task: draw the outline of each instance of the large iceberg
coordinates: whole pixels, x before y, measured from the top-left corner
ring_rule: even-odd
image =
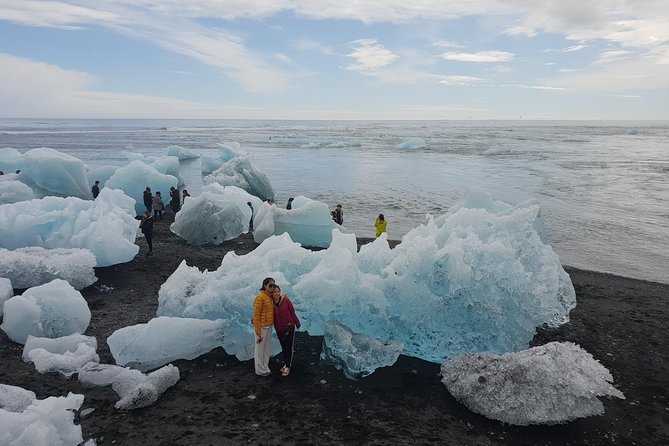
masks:
[[[624,395],[611,384],[613,379],[609,371],[579,346],[569,342],[552,342],[545,345],[518,352],[496,356],[488,354],[473,354],[447,360],[441,367],[442,381],[453,396],[473,411],[490,418],[517,425],[564,423],[578,418],[604,414],[604,407],[598,396],[610,396],[624,399]]]
[[[228,145],[221,144],[217,144],[218,150],[216,156],[211,156],[205,155],[201,157],[202,167],[202,174],[209,174],[218,169],[225,163],[240,155],[236,152],[240,149],[240,144],[235,142]]]
[[[77,158],[50,148],[35,148],[24,153],[17,162],[17,169],[21,170],[19,177],[20,181],[30,186],[37,195],[42,196],[52,195],[64,197],[70,196],[85,199],[90,198],[90,193],[85,166],[83,162]]]
[[[102,166],[94,168],[87,171],[87,175],[89,187],[89,192],[96,181],[100,181],[99,189],[105,188],[106,183],[111,176],[118,170],[119,166]],[[92,198],[92,192],[91,195]]]
[[[127,165],[116,170],[114,174],[109,178],[105,184],[106,188],[122,190],[127,195],[135,200],[134,207],[134,215],[142,215],[145,210],[143,199],[143,193],[147,187],[151,187],[152,195],[159,190],[165,196],[171,187],[177,187],[179,181],[177,177],[169,174],[162,173],[153,165],[148,164],[141,160],[134,160]],[[100,199],[99,195],[96,201]]]
[[[528,202],[514,207],[500,205],[491,199],[474,201],[478,207],[469,207],[467,198],[454,211],[436,219],[429,217],[427,223],[410,231],[394,249],[390,249],[384,235],[357,252],[356,236],[335,230],[329,249],[315,252],[300,247],[286,233],[268,238],[254,251],[242,257],[228,252],[217,271],[201,272],[182,263],[159,290],[159,315],[213,319],[230,319],[231,328],[249,334],[253,299],[263,277],[273,277],[291,297],[304,329],[313,335],[323,335],[326,322],[332,320],[342,323],[353,331],[370,337],[404,343],[404,354],[439,363],[446,358],[474,352],[503,353],[525,349],[540,324],[556,326],[567,321],[569,312],[575,305],[575,293],[570,280],[550,246],[543,243],[537,228],[542,227],[539,204]]]
[[[19,180],[19,174],[12,173],[8,174],[0,175],[0,205],[5,204],[34,199],[36,197],[33,191],[30,187]]]
[[[292,203],[292,210],[287,210],[265,203],[257,210],[257,214],[254,220],[254,239],[258,244],[273,235],[288,233],[292,240],[308,247],[317,247],[324,248],[329,246],[332,240],[332,230],[341,227],[332,220],[328,206],[324,203],[313,200],[303,196],[297,196]]]
[[[3,322],[0,327],[12,341],[22,344],[26,342],[28,336],[56,338],[76,333],[84,333],[90,323],[91,315],[87,303],[79,291],[75,290],[67,281],[57,279],[49,283],[26,290],[22,295],[15,296],[4,302],[4,311]]]
[[[214,183],[204,187],[200,196],[189,198],[175,217],[174,221],[170,226],[170,230],[184,239],[191,245],[214,244],[220,244],[227,240],[231,240],[248,231],[252,212],[247,203],[251,202],[256,210],[262,206],[262,201],[258,198],[241,189],[234,186],[224,186]]]
[[[205,184],[217,183],[224,186],[236,186],[264,200],[274,198],[274,192],[267,176],[256,167],[248,155],[237,155],[221,165],[221,166],[202,179]]]
[[[84,248],[89,250],[96,256],[97,266],[107,266],[132,260],[139,250],[135,242],[139,222],[135,219],[134,200],[121,191],[104,188],[95,201],[72,198],[49,197],[10,204],[0,205],[0,248],[14,249],[33,246],[41,246],[47,248]]]
[[[177,157],[181,161],[200,157],[200,155],[191,150],[181,146],[175,145],[168,146],[167,155]]]
[[[106,339],[117,365],[128,366],[143,371],[151,370],[179,359],[194,359],[217,347],[225,345],[225,333],[229,323],[225,320],[210,320],[164,317],[158,317],[145,324],[139,324],[118,329]]]
[[[14,287],[18,289],[24,289],[44,284],[58,278],[65,280],[76,289],[80,290],[94,283],[97,279],[95,275],[96,258],[89,250],[76,248],[69,249],[63,248],[47,249],[40,247],[30,247],[11,250],[0,248],[0,277],[10,278]]]
[[[23,446],[33,446],[78,445],[83,443],[81,426],[74,424],[75,412],[82,406],[84,399],[84,395],[70,393],[65,397],[50,397],[44,400],[35,400],[21,410],[10,410],[0,407],[0,445]]]
[[[374,339],[364,335],[355,333],[340,323],[333,321],[326,322],[321,359],[325,363],[333,364],[339,370],[343,370],[345,375],[351,379],[358,379],[370,375],[378,368],[393,365],[397,360],[404,347],[402,343]]]

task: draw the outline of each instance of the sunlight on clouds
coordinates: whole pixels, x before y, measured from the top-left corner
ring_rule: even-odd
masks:
[[[374,39],[359,39],[350,43],[354,50],[346,56],[352,58],[356,61],[345,68],[347,69],[364,73],[372,71],[390,64],[399,58],[398,56],[382,46]]]
[[[467,86],[471,86],[479,84],[487,80],[480,78],[471,76],[457,75],[444,75],[439,81],[440,84],[446,85]]]
[[[492,62],[505,62],[513,60],[514,54],[509,52],[501,51],[484,51],[473,53],[453,52],[446,52],[441,55],[443,59],[464,62],[491,63]]]

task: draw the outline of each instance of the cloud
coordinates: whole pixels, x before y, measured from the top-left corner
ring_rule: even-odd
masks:
[[[584,43],[578,43],[580,44],[570,46],[562,49],[547,49],[543,50],[543,52],[550,53],[567,53],[579,51],[581,50],[589,47],[590,46]]]
[[[432,45],[434,46],[448,48],[461,48],[462,46],[460,44],[448,41],[442,40],[441,40],[434,42]]]
[[[309,39],[299,39],[292,43],[293,48],[302,51],[307,51],[314,50],[319,52],[325,55],[329,56],[333,54],[333,50],[330,46],[325,46],[313,40]]]
[[[536,36],[539,33],[535,29],[523,26],[513,26],[506,29],[503,33],[507,35],[513,36],[532,37]]]
[[[398,56],[382,46],[374,39],[360,39],[350,43],[353,48],[353,52],[347,54],[347,57],[353,58],[356,62],[347,66],[346,69],[356,71],[363,73],[369,73],[386,66],[398,59]]]
[[[474,53],[452,52],[446,52],[441,55],[441,57],[447,60],[466,62],[488,63],[497,62],[507,62],[513,60],[514,54],[509,52],[501,51],[482,51]]]
[[[485,82],[485,79],[480,78],[471,76],[459,75],[444,75],[439,81],[440,84],[446,85],[467,86],[471,86]]]

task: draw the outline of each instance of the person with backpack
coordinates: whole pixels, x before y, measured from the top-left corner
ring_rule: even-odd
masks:
[[[276,284],[273,289],[272,295],[274,306],[274,327],[280,342],[282,349],[284,363],[281,372],[284,377],[289,375],[292,364],[294,353],[295,330],[300,328],[301,324],[296,314],[292,303],[286,294],[281,295],[281,288]]]
[[[153,196],[150,187],[147,186],[144,192],[143,193],[143,202],[147,211],[150,213],[152,212],[152,206]]]
[[[340,225],[343,225],[343,212],[342,205],[338,204],[334,210],[331,213],[332,218],[335,222],[336,223]]]

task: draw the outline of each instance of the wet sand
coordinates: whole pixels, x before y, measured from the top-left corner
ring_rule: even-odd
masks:
[[[32,364],[21,361],[22,346],[12,342],[0,330],[0,383],[15,385],[34,391],[39,398],[67,395],[69,391],[86,395],[82,408],[96,409],[89,415],[75,419],[82,427],[85,440],[94,438],[98,445],[336,444],[561,445],[669,445],[669,328],[669,285],[655,283],[567,268],[576,289],[577,307],[571,312],[571,322],[556,329],[539,329],[532,346],[554,341],[569,341],[579,344],[613,373],[614,385],[624,393],[627,399],[603,399],[606,414],[555,426],[514,427],[476,415],[452,398],[440,380],[439,365],[403,356],[391,367],[383,368],[363,380],[350,381],[332,367],[318,364],[322,338],[298,333],[294,368],[288,378],[280,377],[278,363],[272,362],[273,375],[265,379],[254,374],[252,361],[240,362],[219,348],[191,361],[175,361],[182,379],[149,408],[121,412],[113,407],[118,398],[111,387],[88,389],[80,386],[75,376],[69,380],[58,374],[39,375]],[[184,258],[189,265],[215,271],[228,250],[245,255],[257,246],[249,234],[217,246],[192,247],[168,231],[170,217],[155,223],[154,256],[146,256],[146,242],[139,238],[140,253],[132,262],[96,270],[98,282],[82,291],[93,315],[86,335],[97,336],[101,363],[114,363],[105,340],[118,328],[146,322],[156,315],[158,289]]]

